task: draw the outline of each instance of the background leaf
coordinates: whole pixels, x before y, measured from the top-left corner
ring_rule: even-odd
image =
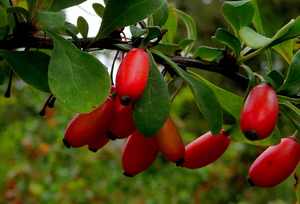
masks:
[[[177,12],[170,4],[169,6],[168,18],[167,20],[163,27],[163,28],[168,30],[168,32],[164,35],[162,41],[164,42],[162,43],[170,44],[174,42],[174,40],[177,30],[178,23]]]
[[[37,51],[18,51],[0,50],[0,54],[7,62],[15,73],[25,82],[31,86],[43,92],[51,93],[49,86],[48,81],[48,65],[51,57],[44,53]]]
[[[221,28],[219,28],[216,32],[215,36],[212,37],[213,40],[220,43],[224,44],[231,48],[234,53],[236,58],[238,58],[240,56],[241,48],[241,44],[239,40],[232,34],[226,30]]]
[[[47,12],[35,10],[35,17],[36,21],[40,23],[43,29],[45,29],[51,31],[57,31],[62,27],[64,26],[65,22],[66,15],[64,13],[60,12]]]
[[[73,1],[67,0],[53,0],[53,1],[50,8],[47,10],[52,11],[57,11],[67,8],[80,4],[86,1],[87,0],[71,0]]]
[[[239,38],[239,31],[241,27],[248,26],[251,22],[254,14],[254,10],[253,5],[251,1],[227,1],[221,6],[221,11],[225,19],[226,19],[233,29],[237,38]]]
[[[209,87],[204,83],[195,78],[182,69],[180,67],[167,57],[161,53],[155,50],[152,50],[152,52],[165,60],[174,70],[186,83],[189,87],[195,98],[196,102],[204,117],[207,122],[210,129],[213,135],[218,135],[221,129],[222,125],[222,109],[215,95],[215,94],[210,87]]]
[[[96,3],[95,2],[92,6],[97,15],[101,18],[103,18],[103,16],[105,8],[102,4]]]
[[[168,17],[169,6],[167,2],[165,2],[161,9],[157,12],[154,14],[153,15],[153,25],[156,26],[162,27],[167,21]]]
[[[106,6],[104,11],[103,18],[99,31],[95,39],[95,41],[107,35],[112,31],[116,29],[125,27],[136,23],[146,18],[160,10],[164,5],[166,1],[164,0],[131,0],[125,1],[113,0],[109,0]]]
[[[88,35],[89,27],[88,22],[81,16],[79,16],[77,20],[77,25],[78,29],[84,40],[85,42],[86,40]]]
[[[62,37],[54,33],[49,33],[54,43],[54,47],[49,66],[49,82],[50,88],[55,97],[64,105],[73,112],[82,113],[87,113],[93,110],[105,101],[110,91],[110,78],[106,68],[100,61],[90,54],[79,50],[73,44]]]
[[[215,48],[204,46],[200,46],[200,48],[199,46],[195,52],[194,51],[193,57],[200,57],[202,60],[211,61],[221,56],[222,56],[224,50],[223,49]]]
[[[281,91],[287,90],[288,89],[293,86],[298,85],[300,82],[300,51],[298,51],[294,56],[289,67],[288,73],[284,83],[279,89]]]
[[[156,64],[151,53],[148,50],[148,54],[150,58],[150,67],[149,76],[148,80],[147,85],[141,97],[136,101],[132,105],[133,115],[136,126],[139,132],[146,137],[150,137],[155,135],[161,128],[163,126],[169,115],[171,107],[170,97],[165,81]]]

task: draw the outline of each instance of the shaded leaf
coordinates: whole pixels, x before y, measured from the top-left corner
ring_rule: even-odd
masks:
[[[4,70],[2,66],[1,65],[0,63],[0,85],[3,85],[5,83],[6,79],[6,75]]]
[[[132,36],[136,38],[139,38],[140,37],[146,33],[146,29],[140,28],[136,26],[130,26],[130,31]]]
[[[157,12],[154,14],[153,15],[153,25],[156,26],[162,27],[166,23],[168,18],[169,6],[167,2],[165,2],[161,9]]]
[[[281,86],[282,85],[284,81],[284,77],[282,73],[277,70],[273,69],[275,70],[273,70],[269,73],[268,74],[269,77],[271,78],[275,85],[274,89],[275,87],[275,89]]]
[[[289,40],[285,41],[274,46],[273,49],[275,49],[287,62],[288,63],[290,64],[294,54],[293,53],[292,46],[293,40]]]
[[[163,27],[164,28],[168,30],[168,31],[163,37],[162,41],[166,44],[172,44],[174,40],[177,30],[177,26],[178,22],[177,13],[175,9],[170,5],[169,6],[168,18],[167,20]]]
[[[89,26],[87,21],[81,16],[79,16],[77,20],[77,27],[79,32],[82,36],[85,42],[86,42],[87,36],[88,36]]]
[[[241,27],[247,26],[251,23],[254,13],[253,3],[250,1],[227,1],[225,2],[224,2],[221,8],[221,11],[223,15],[233,29],[237,38],[239,38],[239,31]]]
[[[196,102],[204,117],[207,122],[210,129],[213,135],[218,135],[221,129],[222,125],[222,109],[217,99],[215,94],[209,86],[195,78],[180,68],[180,67],[167,57],[161,53],[155,50],[151,50],[152,52],[165,60],[173,69],[185,82],[189,87],[195,98]]]
[[[194,51],[193,57],[200,57],[202,60],[211,61],[221,56],[222,56],[224,50],[223,49],[215,48],[204,46],[200,46],[200,48],[199,46],[195,52]]]
[[[96,3],[95,2],[92,6],[97,15],[101,18],[103,18],[103,16],[105,8],[102,4]]]
[[[268,38],[254,31],[252,28],[248,27],[242,27],[240,30],[240,35],[242,40],[244,41],[246,45],[254,49],[257,49],[263,47],[267,45],[271,42],[271,38]]]
[[[73,112],[82,113],[87,113],[99,106],[106,100],[110,90],[110,78],[106,68],[100,61],[90,54],[82,51],[76,48],[75,45],[62,37],[54,33],[48,32],[54,43],[54,47],[49,66],[49,82],[50,88],[55,97],[64,105]]]
[[[299,84],[300,82],[300,51],[298,51],[294,56],[289,67],[287,76],[285,80],[283,85],[278,89],[281,91],[283,91],[289,89],[289,88]]]
[[[12,13],[18,13],[23,15],[27,22],[30,22],[31,20],[31,16],[29,12],[29,11],[22,7],[18,7],[15,6],[7,8],[6,12],[9,14]]]
[[[2,40],[8,35],[10,28],[7,24],[6,26],[4,26],[0,27],[0,40]]]
[[[231,48],[234,53],[236,58],[238,58],[240,56],[241,48],[241,44],[239,40],[232,34],[226,30],[221,28],[219,28],[216,32],[215,36],[212,37],[213,40],[220,43],[224,44]]]
[[[77,5],[78,5],[86,1],[87,0],[71,0],[73,1],[67,0],[53,0],[53,1],[50,8],[47,10],[52,11],[57,11],[67,8]]]
[[[35,10],[35,20],[41,24],[41,28],[50,31],[57,31],[62,28],[65,24],[65,20],[66,16],[64,13],[60,12],[47,12]]]
[[[150,58],[150,67],[149,76],[148,80],[147,85],[141,97],[136,101],[132,104],[132,108],[135,124],[139,132],[146,137],[150,137],[155,135],[161,128],[163,126],[169,115],[171,107],[170,96],[165,81],[156,64],[151,53],[148,50],[148,54]]]
[[[42,52],[36,51],[18,51],[0,50],[0,54],[7,62],[15,73],[25,82],[36,89],[41,91],[51,93],[49,86],[48,81],[48,65],[50,60],[50,56]]]
[[[125,27],[136,23],[146,18],[160,10],[166,2],[165,0],[135,0],[125,1],[113,0],[109,0],[106,6],[104,11],[103,18],[99,31],[95,39],[95,41],[107,35],[112,31],[116,29]]]
[[[151,49],[153,49],[157,50],[162,53],[166,55],[175,55],[175,53],[182,51],[182,49],[179,45],[175,44],[168,44],[160,43],[158,44]]]

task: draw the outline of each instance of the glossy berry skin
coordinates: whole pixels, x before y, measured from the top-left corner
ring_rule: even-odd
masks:
[[[256,140],[261,140],[269,136],[275,128],[278,115],[278,100],[275,91],[269,86],[265,84],[261,84],[254,87],[250,92],[245,102],[241,113],[240,122],[240,126],[241,130],[248,139],[253,141]]]
[[[117,102],[116,101],[117,106],[116,115],[114,119],[109,128],[109,134],[113,137],[117,139],[122,139],[126,138],[136,131],[136,127],[133,119],[132,110],[132,104],[128,105],[129,106],[124,106]],[[118,100],[118,99],[119,98],[115,99]]]
[[[131,177],[140,173],[144,171],[150,167],[156,159],[159,152],[159,148],[154,137],[145,137],[142,135],[137,131],[130,136],[126,142],[123,152],[122,157],[122,165],[124,172],[123,174],[129,177]]]
[[[96,152],[104,146],[110,141],[110,138],[104,133],[98,135],[96,135],[98,136],[93,138],[87,142],[88,148],[90,151],[95,152]]]
[[[250,168],[247,179],[251,185],[264,188],[272,187],[277,185],[282,182],[290,176],[293,172],[298,164],[300,156],[300,145],[294,139],[290,138],[283,138],[278,145],[268,147],[253,163]]]
[[[177,164],[177,165],[181,165],[184,161],[185,151],[185,146],[181,136],[171,117],[169,116],[166,122],[157,134],[157,135],[154,136],[158,145],[160,150],[165,157],[170,161]]]
[[[150,60],[147,54],[143,49],[136,48],[129,51],[122,61],[117,72],[116,77],[116,91],[117,95],[120,99],[122,105],[128,105],[136,100],[140,97],[144,90],[147,84],[150,65]]]
[[[210,131],[201,136],[186,146],[185,161],[182,165],[183,167],[191,169],[195,169],[200,168],[206,166],[211,163],[218,159],[227,149],[230,143],[230,138],[228,134],[224,130],[220,130],[222,131],[217,135],[219,136],[213,136]]]
[[[96,138],[107,132],[109,126],[113,120],[115,116],[116,107],[114,102],[109,96],[106,101],[100,106],[92,112],[85,114],[79,114],[74,117],[69,124],[65,132],[64,137],[64,142],[66,146],[77,147],[81,147],[85,145]]]

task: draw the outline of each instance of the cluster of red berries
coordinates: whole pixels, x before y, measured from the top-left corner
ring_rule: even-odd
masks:
[[[226,150],[230,143],[230,137],[228,132],[221,130],[219,134],[215,136],[208,132],[185,146],[181,136],[171,117],[169,116],[162,128],[153,137],[145,137],[136,128],[132,113],[132,103],[140,97],[144,90],[147,84],[150,62],[148,55],[144,50],[138,48],[130,50],[120,64],[116,77],[116,86],[111,88],[111,94],[103,104],[93,111],[87,114],[77,114],[69,124],[66,130],[63,141],[67,147],[81,147],[87,145],[90,150],[95,152],[104,146],[111,140],[128,138],[125,145],[122,156],[122,166],[124,171],[124,175],[131,177],[144,171],[152,165],[160,151],[169,161],[179,166],[191,169],[195,169],[203,167],[213,162],[221,156]],[[281,143],[275,146],[270,147],[260,155],[250,168],[247,179],[252,186],[266,187],[270,187],[278,184],[292,174],[298,163],[300,155],[300,146],[294,137],[282,139]],[[253,88],[246,99],[241,115],[240,122],[241,129],[245,136],[250,140],[260,140],[269,136],[275,128],[278,114],[278,101],[275,91],[269,86],[264,83]]]
[[[133,176],[138,174],[150,167],[155,160],[159,152],[160,152],[170,161],[179,166],[192,169],[203,167],[211,163],[220,157],[225,151],[229,145],[230,141],[229,135],[222,129],[218,136],[214,136],[209,132],[189,144],[185,146],[181,136],[170,115],[158,133],[152,137],[145,137],[138,131],[135,125],[132,114],[132,103],[140,97],[147,83],[150,64],[149,58],[146,52],[141,49],[137,48],[129,51],[122,61],[117,72],[115,86],[111,90],[111,96],[115,93],[115,97],[109,96],[103,104],[92,112],[85,114],[79,114],[74,117],[69,124],[66,130],[63,141],[67,147],[81,147],[87,145],[90,150],[95,152],[104,146],[111,140],[128,138],[125,145],[122,156],[122,164],[125,176]]]
[[[258,157],[250,167],[247,179],[252,186],[265,187],[272,187],[282,182],[292,174],[297,166],[300,158],[300,146],[296,139],[296,132],[294,135],[288,138],[283,138],[278,145],[270,146]],[[278,100],[275,92],[268,84],[261,84],[254,87],[250,92],[245,101],[240,118],[240,127],[246,138],[253,141],[256,140],[261,140],[268,137],[273,131],[276,125],[278,114]]]

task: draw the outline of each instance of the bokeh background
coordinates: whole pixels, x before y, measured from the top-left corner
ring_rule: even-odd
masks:
[[[75,114],[66,109],[58,101],[53,109],[47,109],[47,114],[42,118],[39,113],[49,95],[35,90],[14,76],[10,98],[4,98],[7,82],[0,87],[0,120],[0,203],[7,204],[50,204],[55,203],[64,204],[109,203],[132,204],[197,204],[291,204],[296,202],[293,187],[295,181],[292,176],[278,186],[269,189],[253,188],[247,183],[246,178],[249,166],[266,147],[258,147],[234,141],[230,144],[229,148],[221,158],[207,167],[195,170],[190,170],[178,167],[168,161],[160,153],[154,164],[146,171],[132,178],[125,177],[122,173],[121,156],[125,140],[111,141],[103,148],[96,153],[90,152],[86,147],[68,149],[63,145],[62,140],[65,129],[69,122]],[[198,40],[195,47],[202,45],[219,46],[211,41],[211,37],[219,27],[228,28],[227,24],[220,13],[221,0],[184,0],[173,0],[169,3],[188,14],[196,21],[198,32]],[[171,114],[186,144],[209,130],[194,101],[193,96],[187,88],[183,87],[173,102]],[[300,14],[300,2],[292,0],[273,0],[267,1],[257,0],[259,4],[268,36],[272,36],[280,27]],[[205,71],[199,71],[205,78],[218,85],[243,97],[244,91],[236,83],[218,74]],[[286,118],[280,117],[278,124],[283,137],[293,134],[294,129]],[[265,55],[261,55],[246,63],[259,73],[266,65]],[[284,69],[288,66],[277,53],[273,53],[274,65],[277,69]],[[115,51],[99,53],[109,67]],[[184,24],[179,21],[178,41],[185,36]],[[178,80],[171,84],[171,91],[181,82]]]

